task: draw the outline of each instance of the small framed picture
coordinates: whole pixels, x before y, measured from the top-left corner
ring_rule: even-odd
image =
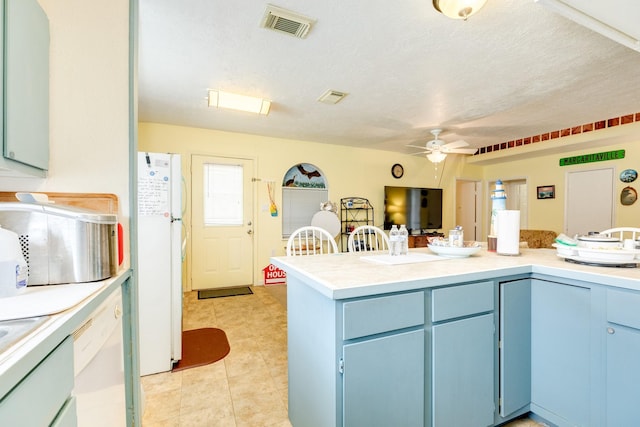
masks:
[[[546,186],[538,186],[537,189],[537,199],[551,199],[555,198],[555,185],[548,185]]]

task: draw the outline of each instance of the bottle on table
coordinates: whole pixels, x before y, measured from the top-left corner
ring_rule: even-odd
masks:
[[[391,229],[389,233],[389,254],[393,256],[395,256],[399,254],[399,250],[398,246],[400,235],[399,237],[399,232],[398,227],[394,224]]]
[[[408,237],[409,233],[404,223],[400,226],[399,233],[400,238],[399,241],[399,254],[402,255],[407,255],[408,253]]]

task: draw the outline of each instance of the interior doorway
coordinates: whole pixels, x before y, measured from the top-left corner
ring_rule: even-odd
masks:
[[[515,178],[513,179],[501,180],[503,185],[506,196],[506,203],[505,205],[507,210],[520,210],[520,229],[528,229],[528,184],[526,178]],[[490,222],[492,205],[491,200],[489,195],[488,200],[488,219]],[[495,189],[496,181],[490,181],[488,184],[490,189],[489,194]]]
[[[482,240],[481,218],[482,206],[482,190],[480,181],[462,180],[457,179],[456,182],[456,204],[455,223],[463,228],[465,240]]]

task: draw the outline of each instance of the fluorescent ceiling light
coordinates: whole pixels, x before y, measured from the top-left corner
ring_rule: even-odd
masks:
[[[446,158],[446,153],[444,153],[440,151],[434,151],[426,155],[426,156],[430,161],[434,163],[438,163],[442,161]]]
[[[595,12],[596,16],[603,15],[603,21],[589,14],[587,11],[583,11],[576,8],[565,2],[558,0],[534,0],[551,10],[579,24],[634,50],[640,51],[640,42],[636,35],[632,35],[616,27],[616,23],[609,17],[601,10],[592,9],[592,13]],[[611,13],[630,13],[632,17],[634,12],[621,9]],[[610,6],[605,3],[601,3],[605,9]],[[610,21],[611,25],[604,21]]]
[[[242,95],[221,91],[209,90],[208,107],[224,108],[266,115],[270,112],[269,111],[271,102],[265,99]]]
[[[433,0],[433,7],[444,15],[450,18],[467,20],[468,17],[478,12],[483,7],[487,0]]]

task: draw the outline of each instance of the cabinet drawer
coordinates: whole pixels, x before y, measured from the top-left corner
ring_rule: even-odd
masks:
[[[0,403],[0,426],[46,426],[50,425],[71,394],[74,379],[73,364],[73,341],[69,336],[23,379]]]
[[[630,327],[640,329],[640,293],[615,290],[607,290],[607,321]]]
[[[493,282],[482,282],[479,283],[436,289],[432,291],[432,321],[435,322],[494,310],[494,286]]]
[[[424,291],[408,293],[343,303],[343,339],[346,340],[424,324]]]

